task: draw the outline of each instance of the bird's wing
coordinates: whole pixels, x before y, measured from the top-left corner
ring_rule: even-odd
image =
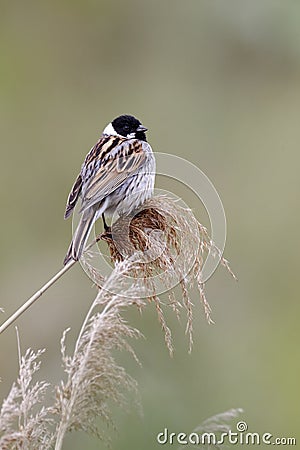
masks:
[[[130,176],[134,175],[145,162],[150,146],[146,142],[134,139],[128,139],[117,136],[103,136],[87,156],[81,172],[83,182],[82,187],[82,206],[81,211],[101,201],[108,195],[114,191]]]
[[[83,181],[80,173],[77,177],[72,187],[68,197],[65,211],[64,218],[67,219],[71,215],[81,193]],[[102,136],[95,145],[91,149],[87,155],[83,164],[83,168],[88,166],[99,157],[102,149],[102,152],[108,139],[108,136]]]
[[[64,217],[66,219],[71,215],[76,204],[82,188],[82,179],[81,174],[79,174],[76,179],[69,194],[68,198],[65,212]]]

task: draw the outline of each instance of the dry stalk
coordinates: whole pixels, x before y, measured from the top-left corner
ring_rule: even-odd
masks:
[[[29,349],[23,357],[19,356],[20,373],[1,409],[0,420],[0,439],[1,449],[48,449],[55,442],[55,450],[61,450],[66,434],[74,430],[81,430],[103,439],[103,434],[97,423],[97,418],[101,417],[105,423],[112,423],[110,402],[125,403],[124,389],[136,390],[136,382],[116,362],[112,351],[116,349],[128,351],[137,359],[128,341],[131,337],[139,337],[141,333],[123,320],[123,310],[134,305],[142,310],[150,303],[154,303],[169,352],[173,354],[172,334],[166,318],[166,309],[173,309],[179,321],[185,316],[186,330],[189,340],[189,352],[192,347],[193,304],[191,298],[191,287],[196,286],[208,322],[212,323],[210,307],[205,296],[205,288],[201,275],[204,259],[209,253],[218,257],[223,265],[232,273],[227,262],[212,242],[205,228],[195,218],[191,210],[183,207],[170,198],[160,196],[150,200],[131,218],[121,217],[114,223],[111,234],[107,233],[101,236],[108,246],[114,268],[106,280],[93,265],[98,255],[85,252],[82,262],[99,288],[98,294],[80,330],[73,355],[67,356],[65,330],[61,342],[62,361],[66,377],[55,389],[56,395],[54,406],[38,408],[38,404],[43,401],[48,384],[44,381],[33,383],[33,376],[39,368],[39,359],[43,351],[34,352]]]

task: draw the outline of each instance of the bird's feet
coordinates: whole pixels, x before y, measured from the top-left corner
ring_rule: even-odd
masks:
[[[102,217],[104,229],[106,235],[109,235],[107,234],[111,235],[111,227],[107,225],[105,218],[104,212],[103,214],[102,212]]]

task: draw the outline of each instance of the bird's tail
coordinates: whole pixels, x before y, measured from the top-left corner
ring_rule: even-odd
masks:
[[[75,232],[64,261],[64,266],[72,259],[76,261],[80,258],[83,252],[88,238],[92,227],[95,221],[96,209],[91,207],[83,211],[83,212],[78,225]]]

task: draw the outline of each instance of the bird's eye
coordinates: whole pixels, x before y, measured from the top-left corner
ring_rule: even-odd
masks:
[[[127,131],[129,130],[129,126],[128,125],[124,125],[124,130]]]

